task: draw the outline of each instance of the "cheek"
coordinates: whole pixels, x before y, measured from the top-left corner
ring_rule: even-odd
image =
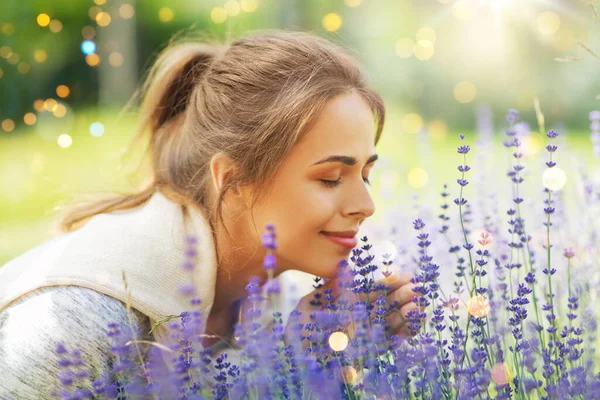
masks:
[[[296,184],[288,182],[274,189],[270,198],[261,208],[261,216],[260,221],[266,222],[271,221],[276,224],[277,239],[280,255],[288,259],[291,263],[306,262],[314,263],[312,251],[320,252],[325,243],[319,232],[327,228],[332,229],[337,227],[330,225],[335,213],[334,189],[320,188],[319,183],[305,184]]]
[[[321,188],[318,183],[312,182],[312,184],[297,185],[295,186],[289,185],[282,191],[277,202],[280,206],[276,207],[281,211],[279,217],[287,221],[288,226],[297,232],[309,233],[310,232],[317,233],[328,226],[328,222],[333,218],[336,207],[333,189]]]

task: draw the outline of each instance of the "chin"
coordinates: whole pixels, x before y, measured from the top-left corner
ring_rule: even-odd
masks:
[[[332,279],[336,278],[339,270],[338,265],[342,260],[347,260],[347,256],[342,256],[338,257],[333,257],[331,262],[327,263],[327,265],[317,271],[311,273],[320,277],[327,279]]]

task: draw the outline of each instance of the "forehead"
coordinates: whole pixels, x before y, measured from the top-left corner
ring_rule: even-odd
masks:
[[[358,93],[352,92],[348,94],[340,95],[330,100],[324,107],[313,126],[295,146],[295,151],[298,156],[317,160],[326,155],[348,155],[357,157],[360,161],[374,153],[375,123],[373,114],[367,102]]]

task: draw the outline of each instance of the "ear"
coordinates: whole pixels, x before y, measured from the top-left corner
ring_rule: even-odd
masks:
[[[213,156],[210,162],[210,169],[212,184],[217,196],[227,180],[235,173],[236,168],[235,164],[231,158],[223,153],[219,152]],[[233,187],[233,193],[239,193],[238,189]]]

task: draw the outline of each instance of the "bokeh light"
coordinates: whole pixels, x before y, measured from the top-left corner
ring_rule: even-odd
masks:
[[[402,116],[402,128],[405,133],[415,134],[422,131],[424,125],[423,118],[418,114],[414,113],[410,113]]]
[[[219,24],[225,22],[227,18],[227,14],[224,8],[220,7],[214,7],[211,11],[211,20],[215,23]]]
[[[100,57],[95,53],[91,53],[86,56],[86,63],[91,66],[93,67],[98,65],[100,62]]]
[[[81,50],[84,54],[88,55],[94,53],[96,50],[96,43],[90,40],[84,40],[81,45]]]
[[[16,65],[20,60],[20,55],[14,52],[12,52],[8,58],[8,62],[11,64]]]
[[[492,367],[491,371],[491,377],[493,381],[496,385],[506,385],[512,381],[512,374],[509,368],[506,364],[502,362],[498,362]]]
[[[483,318],[488,315],[491,310],[489,300],[484,296],[479,295],[471,298],[468,303],[467,308],[470,315],[477,318]]]
[[[17,69],[19,73],[23,74],[27,74],[30,70],[30,66],[28,63],[22,62],[18,64]]]
[[[258,7],[258,0],[241,0],[240,6],[243,11],[246,12],[250,13],[255,11]]]
[[[433,43],[436,41],[436,34],[434,30],[432,28],[428,27],[421,27],[417,32],[416,37],[417,41],[427,41]]]
[[[524,156],[533,156],[537,154],[542,150],[543,146],[542,139],[538,135],[534,134],[529,134],[521,138],[521,151]]]
[[[348,336],[343,332],[333,332],[329,337],[328,342],[330,347],[334,351],[340,352],[346,349],[349,342]]]
[[[0,79],[3,77],[4,73],[1,67],[0,69]]]
[[[6,132],[10,132],[14,130],[15,126],[15,122],[11,119],[7,119],[3,120],[1,125],[2,129]]]
[[[44,101],[44,109],[47,111],[53,112],[56,108],[58,104],[58,103],[55,99],[51,98],[49,98]]]
[[[11,23],[6,22],[2,24],[2,28],[1,30],[3,34],[7,36],[12,36],[10,35],[14,34],[16,27]]]
[[[58,118],[63,118],[67,113],[67,109],[65,105],[60,103],[59,102],[53,111],[53,115]]]
[[[96,30],[94,27],[87,25],[82,28],[81,33],[83,38],[89,40],[94,39],[96,35]],[[95,46],[94,49],[92,52],[95,51]]]
[[[537,22],[538,30],[544,35],[551,35],[556,33],[560,27],[561,22],[560,18],[556,13],[549,11],[541,13],[538,17]]]
[[[94,4],[95,3],[98,5],[103,5],[108,1],[106,0],[94,0]]]
[[[26,113],[23,118],[26,125],[32,125],[36,123],[37,117],[34,113],[30,112]]]
[[[561,190],[565,186],[567,179],[566,173],[558,167],[553,167],[545,170],[542,176],[543,186],[548,189],[552,191],[557,191]]]
[[[118,67],[124,64],[124,58],[121,52],[111,52],[109,56],[109,64],[114,67]]]
[[[42,13],[37,16],[37,22],[39,26],[45,27],[49,25],[50,23],[50,18],[47,14],[43,13]]]
[[[344,0],[344,4],[349,7],[352,8],[354,8],[360,6],[362,2],[362,0]]]
[[[34,109],[38,112],[42,112],[44,109],[44,103],[45,103],[43,99],[36,99],[33,104]]]
[[[407,179],[408,183],[412,188],[419,189],[425,187],[429,179],[428,174],[423,168],[415,167],[417,168],[412,168],[408,171],[407,175]]]
[[[174,12],[171,8],[167,7],[161,7],[158,12],[158,18],[161,22],[166,23],[172,21],[174,18]]]
[[[447,135],[448,131],[448,127],[447,123],[443,120],[433,120],[428,123],[428,128],[429,134],[432,140],[439,141],[443,140]]]
[[[88,14],[89,18],[95,21],[97,16],[102,10],[101,8],[97,6],[93,6],[88,10]]]
[[[342,19],[340,15],[336,13],[327,13],[323,18],[322,23],[325,30],[332,32],[336,31],[340,29],[342,25]]]
[[[60,32],[62,30],[63,26],[63,24],[58,20],[52,20],[49,25],[49,28],[51,32],[56,33]]]
[[[4,58],[8,58],[12,53],[12,48],[8,46],[5,45],[5,46],[0,47],[0,56]]]
[[[361,379],[360,378],[359,374],[355,368],[351,366],[348,365],[341,368],[340,373],[339,379],[343,382],[344,382],[350,385],[355,385],[359,383]]]
[[[111,22],[111,16],[106,12],[102,11],[97,14],[95,18],[96,22],[100,27],[104,27],[108,26]]]
[[[34,60],[39,63],[44,63],[47,59],[47,53],[45,50],[41,49],[36,49],[34,52]]]
[[[476,98],[477,90],[474,84],[468,81],[462,81],[457,84],[454,89],[454,95],[455,99],[461,103],[469,103],[471,102]]]
[[[135,14],[135,10],[133,6],[132,5],[128,3],[123,3],[119,8],[119,15],[124,19],[128,19],[132,18]]]
[[[97,137],[101,137],[104,133],[104,125],[100,122],[93,122],[90,126],[90,132],[92,136]]]
[[[434,45],[431,41],[427,40],[418,40],[414,48],[414,54],[416,58],[422,61],[426,61],[432,58],[435,52]]]
[[[237,0],[229,0],[224,4],[224,8],[226,12],[229,16],[235,16],[239,14],[240,12],[240,6]]]
[[[59,97],[64,98],[68,97],[70,94],[70,90],[68,86],[64,85],[60,85],[56,88],[56,92]]]
[[[66,134],[62,134],[58,137],[57,142],[58,140],[58,145],[63,148],[67,148],[71,146],[72,144],[72,139],[70,135]]]

